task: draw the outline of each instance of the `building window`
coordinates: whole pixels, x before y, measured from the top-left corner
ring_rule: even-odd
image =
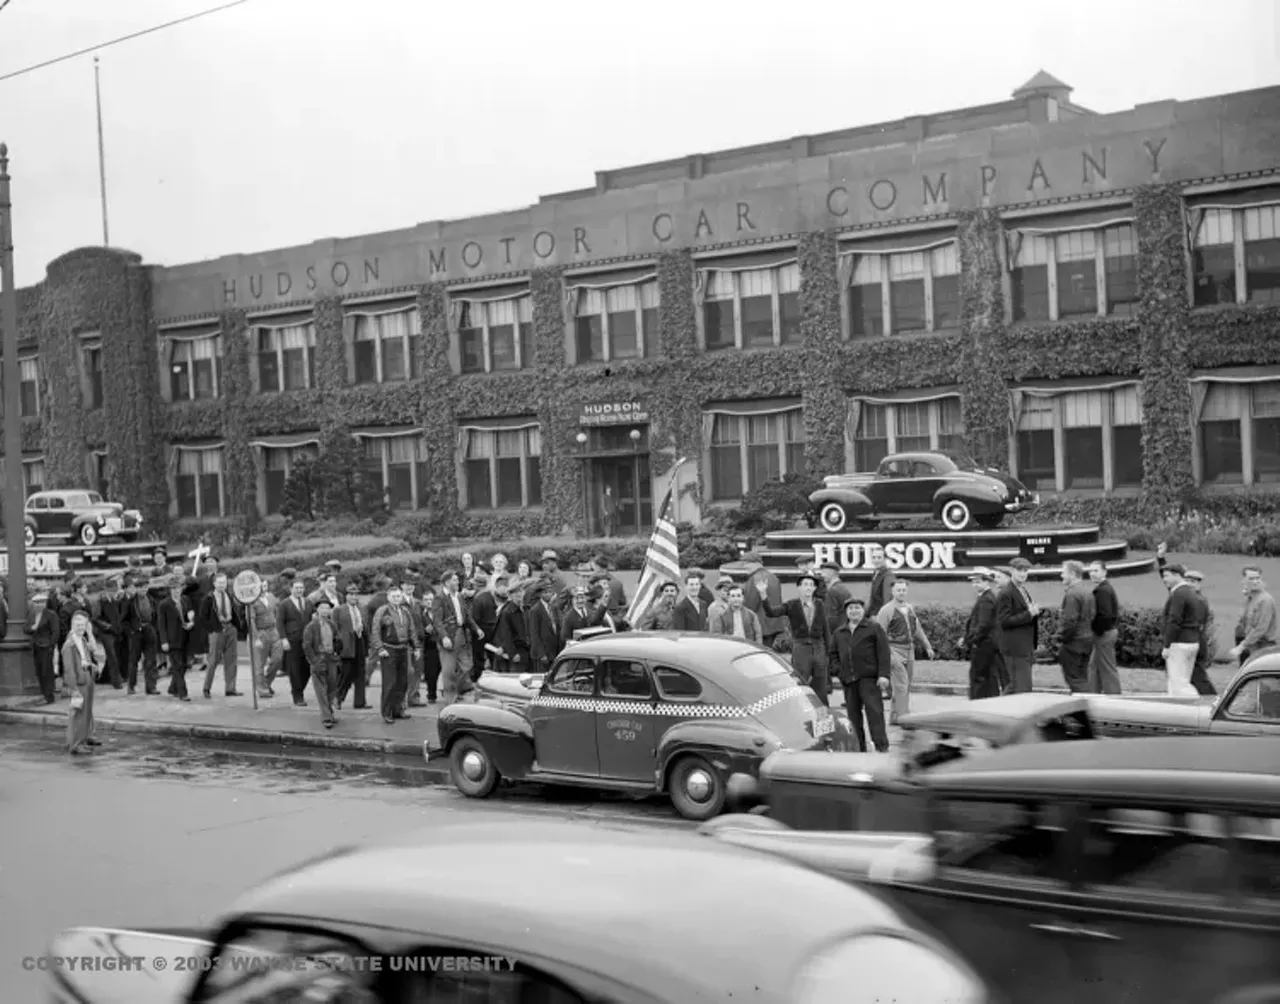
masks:
[[[178,518],[195,519],[212,519],[224,516],[223,467],[223,447],[191,449],[175,447],[179,454],[174,485]]]
[[[853,447],[854,470],[860,472],[875,472],[886,455],[905,451],[964,450],[964,434],[960,397],[954,395],[923,401],[886,402],[869,400],[856,402],[859,410]]]
[[[411,433],[400,435],[364,436],[364,456],[369,469],[378,479],[384,500],[390,509],[397,511],[416,510],[424,505],[427,481],[425,444],[421,433]]]
[[[222,340],[220,334],[192,339],[173,339],[169,345],[169,377],[171,401],[210,399],[219,397],[222,378]]]
[[[1142,481],[1141,398],[1137,384],[1124,384],[1113,388],[1029,391],[1021,392],[1015,447],[1015,474],[1029,489],[1041,491],[1109,491],[1118,487],[1137,487]]]
[[[307,389],[315,386],[315,356],[316,336],[314,323],[307,323],[278,327],[259,327],[256,333],[258,390],[264,393]]]
[[[285,485],[296,464],[303,459],[314,459],[317,455],[317,446],[313,444],[301,444],[293,447],[263,447],[264,514],[270,516],[280,514],[283,505]]]
[[[730,270],[709,268],[701,274],[706,289],[703,304],[704,341],[707,351],[732,348],[762,348],[799,344],[801,339],[799,292],[800,278],[798,263],[790,262],[767,268]]]
[[[1253,482],[1258,483],[1280,483],[1280,380],[1252,385],[1252,438]]]
[[[1251,380],[1245,379],[1197,381],[1192,384],[1200,403],[1198,425],[1200,474],[1202,483],[1211,485],[1274,484],[1280,481],[1280,379]]]
[[[82,395],[84,406],[87,410],[95,410],[103,408],[103,391],[102,348],[100,342],[82,345],[82,355],[81,359],[83,376]]]
[[[1280,302],[1280,204],[1238,207],[1208,207],[1192,211],[1201,214],[1196,226],[1193,254],[1194,302],[1197,307],[1225,303],[1265,303]]]
[[[376,314],[357,314],[353,316],[354,325],[352,347],[352,379],[355,384],[371,384],[403,381],[417,379],[419,375],[419,348],[421,337],[421,322],[418,310],[414,307],[406,310]]]
[[[875,337],[883,335],[941,330],[958,327],[960,314],[958,249],[953,240],[939,247],[910,251],[874,253],[853,251],[848,296],[850,331],[853,337]]]
[[[711,497],[713,501],[735,500],[769,482],[805,472],[804,448],[805,434],[802,408],[796,407],[783,411],[755,414],[707,414],[711,424],[709,459]]]
[[[22,417],[38,417],[40,408],[40,394],[39,383],[40,375],[38,358],[34,356],[19,360],[20,376],[20,404]]]
[[[1010,247],[1012,320],[1031,322],[1106,315],[1129,316],[1135,312],[1138,300],[1136,246],[1133,228],[1129,223],[1114,223],[1108,226],[1067,230],[1058,233],[1014,232]]]
[[[541,439],[539,426],[532,425],[518,428],[468,428],[463,430],[465,437],[464,459],[465,505],[467,509],[522,508],[541,504]]]
[[[655,356],[656,352],[659,294],[657,282],[646,282],[603,289],[579,288],[574,335],[576,362],[583,363]]]
[[[462,373],[481,373],[527,369],[533,366],[533,351],[532,298],[527,294],[517,297],[487,301],[460,300],[455,302],[459,311],[458,338]]]
[[[45,481],[43,457],[31,459],[22,459],[22,467],[25,493],[28,498],[32,494],[43,490]]]

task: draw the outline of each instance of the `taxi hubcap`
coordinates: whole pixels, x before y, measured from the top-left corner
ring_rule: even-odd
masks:
[[[467,751],[462,760],[462,767],[464,775],[471,781],[479,781],[484,777],[486,770],[485,760],[480,754],[474,751]]]
[[[694,800],[700,802],[706,801],[711,795],[713,788],[713,782],[707,771],[700,769],[695,769],[687,775],[685,783],[686,793]]]

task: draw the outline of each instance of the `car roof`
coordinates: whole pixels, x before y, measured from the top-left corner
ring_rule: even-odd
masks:
[[[733,660],[741,656],[762,651],[760,646],[735,637],[704,632],[646,631],[629,631],[598,636],[576,643],[563,651],[568,654],[604,658],[640,658],[663,662],[677,668],[685,669],[697,675],[716,675],[715,670],[725,670]]]
[[[1241,672],[1247,671],[1251,673],[1255,671],[1273,672],[1280,669],[1280,649],[1269,648],[1264,650],[1257,655],[1247,660],[1242,668]]]
[[[900,723],[903,727],[948,732],[956,732],[1001,744],[1009,743],[1028,725],[1047,721],[1070,714],[1088,710],[1088,701],[1082,697],[1030,692],[977,700],[959,706],[912,713],[901,718]]]
[[[790,1000],[790,983],[799,966],[830,941],[873,929],[903,931],[908,927],[894,909],[870,893],[772,855],[730,847],[694,834],[641,832],[563,822],[522,822],[518,824],[456,824],[395,838],[282,875],[239,900],[234,915],[286,916],[414,932],[427,945],[483,946],[486,951],[514,950],[524,959],[564,963],[646,990],[658,999],[680,1001],[739,999],[758,1002]],[[768,929],[768,952],[743,951]]]
[[[925,460],[954,462],[951,456],[943,452],[926,450],[922,451],[905,451],[887,455],[880,463],[884,463],[899,460]]]
[[[1027,795],[1042,795],[1055,798],[1094,797],[1241,807],[1280,808],[1280,741],[1269,737],[1199,737],[1189,736],[1084,740],[1016,745],[938,766],[926,775],[924,782],[939,794],[976,794],[1000,798]]]

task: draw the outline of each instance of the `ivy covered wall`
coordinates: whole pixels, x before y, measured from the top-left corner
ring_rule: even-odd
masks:
[[[1009,411],[1007,377],[1009,361],[1003,288],[1004,270],[999,250],[1004,228],[996,210],[984,208],[960,212],[957,222],[957,241],[961,270],[961,354],[957,362],[966,445],[978,463],[1002,467],[1007,464],[1009,441]]]

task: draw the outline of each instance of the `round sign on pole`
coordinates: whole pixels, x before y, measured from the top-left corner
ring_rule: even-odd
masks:
[[[247,605],[253,603],[261,596],[263,589],[263,582],[256,572],[249,570],[244,570],[236,576],[233,586],[233,593],[237,601]]]

